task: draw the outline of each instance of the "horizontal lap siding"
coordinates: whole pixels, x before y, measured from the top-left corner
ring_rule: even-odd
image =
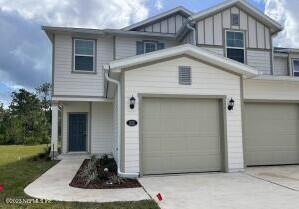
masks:
[[[91,153],[95,154],[112,153],[113,135],[113,103],[103,103],[93,102],[92,105],[92,121],[91,119],[92,128],[91,133],[92,131],[91,140]]]
[[[257,80],[252,79],[248,80],[244,80],[244,99],[250,99],[271,100],[290,100],[299,101],[299,96],[298,91],[299,87],[299,83],[295,81],[279,81],[261,80]]]
[[[247,64],[250,66],[255,68],[262,74],[270,75],[271,73],[271,52],[269,51],[251,50],[247,50]]]
[[[116,59],[120,59],[128,57],[135,56],[136,54],[136,42],[138,41],[149,40],[158,41],[165,44],[165,48],[168,48],[176,45],[176,43],[175,41],[163,40],[155,38],[142,38],[120,37],[116,37]]]
[[[97,41],[97,49],[96,66],[97,74],[86,74],[72,73],[72,63],[73,59],[72,44],[72,37],[67,35],[55,35],[55,54],[54,77],[54,93],[55,95],[86,96],[104,96],[104,78],[102,69],[102,65],[112,60],[113,56],[112,38],[99,38]]]
[[[129,99],[132,95],[137,98],[139,93],[156,94],[170,94],[193,95],[227,95],[227,99],[234,98],[235,102],[235,110],[227,113],[228,158],[229,168],[230,171],[239,170],[243,168],[242,132],[241,122],[240,89],[240,77],[223,71],[213,67],[188,58],[178,58],[176,59],[132,70],[126,71],[124,75],[125,83],[125,92],[124,96],[125,100],[125,121],[132,119],[139,121],[138,125],[134,127],[129,127],[125,124],[125,168],[126,172],[139,172],[139,125],[141,122],[139,118],[139,100],[136,101],[136,107],[132,110],[128,107]],[[191,66],[192,70],[192,85],[188,86],[178,85],[178,66],[181,65]]]
[[[289,75],[288,62],[288,58],[286,57],[274,57],[274,70],[273,74],[276,75]]]

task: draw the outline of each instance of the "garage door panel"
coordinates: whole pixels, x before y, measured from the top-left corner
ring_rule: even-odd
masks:
[[[204,171],[219,171],[221,167],[220,127],[219,106],[219,100],[213,100],[189,99],[155,98],[143,98],[142,127],[142,166],[143,174],[172,173]],[[156,112],[153,115],[152,111]]]
[[[298,130],[299,121],[298,116],[299,109],[297,104],[280,104],[258,103],[247,103],[245,106],[245,122],[244,126],[245,140],[245,157],[247,165],[262,165],[295,164],[299,164],[299,139]]]

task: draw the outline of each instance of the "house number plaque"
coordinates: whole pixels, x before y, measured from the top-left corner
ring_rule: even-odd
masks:
[[[136,126],[137,125],[137,121],[135,120],[128,120],[127,123],[128,126]]]

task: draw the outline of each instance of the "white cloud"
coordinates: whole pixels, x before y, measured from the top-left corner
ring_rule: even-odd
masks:
[[[277,21],[282,25],[284,26],[284,30],[278,34],[278,35],[275,39],[275,46],[298,48],[299,48],[299,11],[299,4],[298,0],[265,0],[265,13]]]
[[[162,0],[156,0],[154,5],[157,10],[159,10],[163,9],[164,5],[163,7],[163,3]]]
[[[6,12],[16,12],[26,19],[36,21],[39,23],[60,26],[86,27],[101,28],[119,28],[128,25],[133,22],[139,21],[146,18],[148,15],[148,10],[145,5],[148,0],[69,0],[0,0],[0,9]]]

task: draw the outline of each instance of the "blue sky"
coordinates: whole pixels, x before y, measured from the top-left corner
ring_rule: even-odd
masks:
[[[222,0],[109,0],[107,4],[106,0],[15,0],[0,0],[0,32],[1,36],[0,43],[0,102],[8,106],[10,99],[10,95],[12,91],[22,87],[32,91],[40,84],[51,79],[51,46],[49,41],[44,33],[41,29],[41,25],[99,28],[120,28],[168,10],[180,5],[194,12],[203,10],[222,2]],[[298,12],[299,7],[298,0],[247,0],[252,4],[270,16],[283,24],[286,29],[276,40],[277,45],[282,46],[286,46],[299,47],[299,27],[297,21],[299,18]]]

